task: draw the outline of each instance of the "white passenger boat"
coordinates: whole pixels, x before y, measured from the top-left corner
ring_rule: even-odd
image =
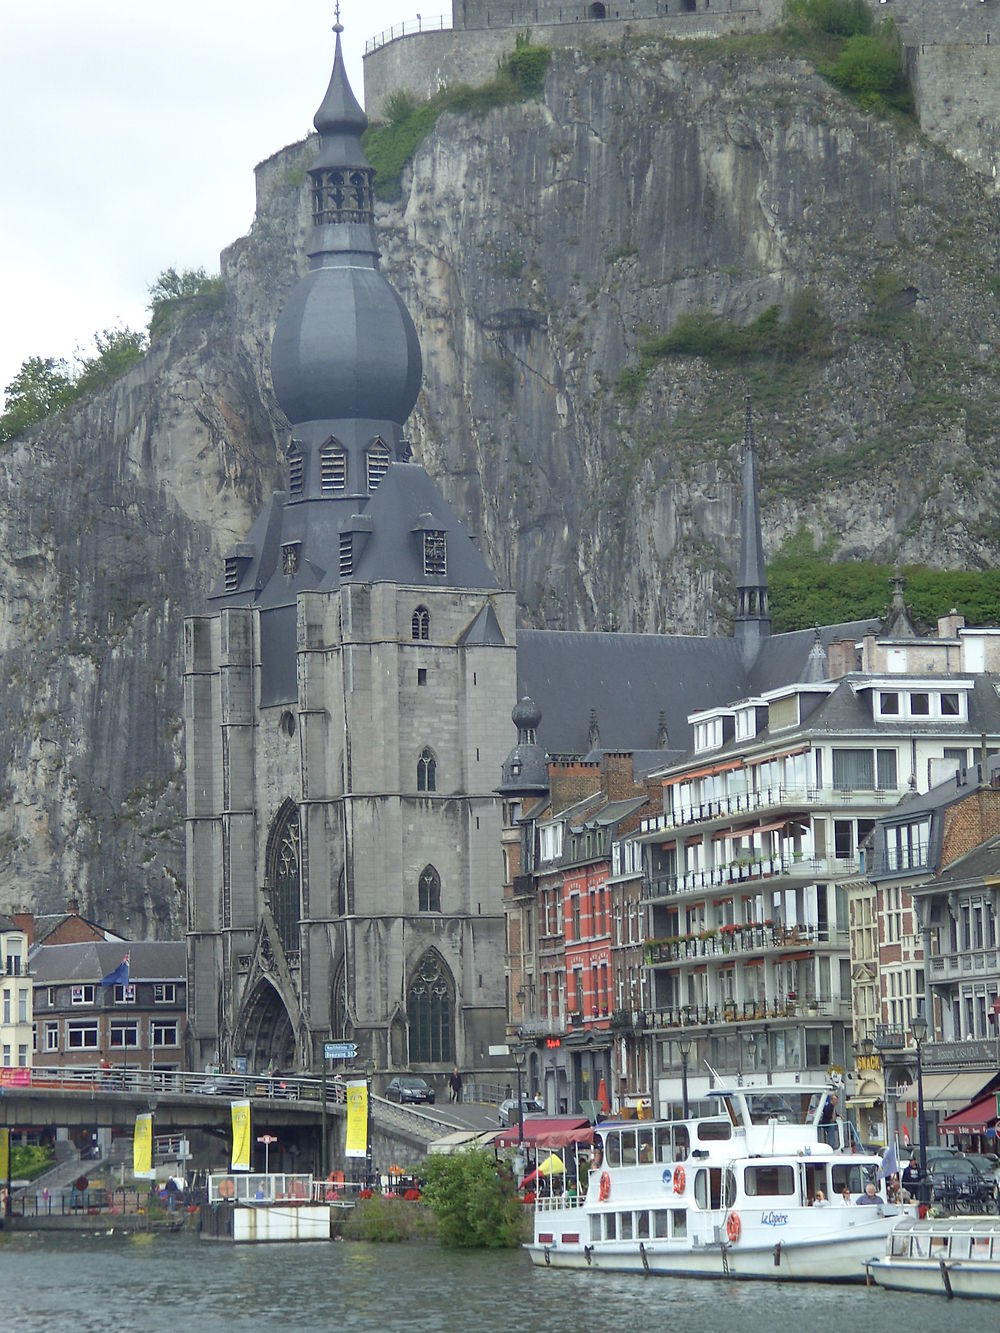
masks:
[[[899,1223],[890,1235],[884,1256],[871,1259],[867,1266],[870,1277],[879,1285],[888,1289],[924,1293],[938,1293],[950,1297],[1000,1299],[1000,1218],[974,1218],[906,1219]]]
[[[879,1174],[880,1157],[843,1150],[844,1123],[822,1124],[824,1106],[833,1090],[779,1084],[716,1090],[718,1114],[668,1122],[617,1122],[598,1125],[585,1194],[578,1200],[570,1193],[538,1193],[530,1255],[536,1265],[643,1272],[667,1275],[793,1281],[863,1281],[865,1260],[880,1252],[904,1210],[888,1203]]]

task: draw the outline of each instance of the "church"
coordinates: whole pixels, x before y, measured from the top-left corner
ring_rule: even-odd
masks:
[[[525,780],[511,774],[512,707],[526,697],[539,753],[590,756],[610,750],[631,752],[637,772],[662,766],[688,749],[689,713],[790,681],[806,679],[817,644],[811,631],[771,636],[748,405],[735,629],[731,638],[517,630],[514,592],[500,585],[462,524],[413,454],[404,430],[421,385],[421,354],[413,321],[381,271],[374,225],[373,172],[360,143],[367,121],[346,79],[338,23],[333,75],[314,121],[320,144],[308,177],[313,207],[308,270],[292,292],[274,330],[271,370],[275,394],[291,425],[284,491],[274,494],[242,542],[229,549],[204,611],[186,619],[184,645],[186,796],[188,1058],[192,1065],[315,1070],[325,1041],[347,1038],[378,1071],[414,1068],[430,1074],[488,1068],[488,1046],[504,1040],[507,996],[500,788],[509,803]],[[876,622],[824,627],[822,645],[858,638]]]

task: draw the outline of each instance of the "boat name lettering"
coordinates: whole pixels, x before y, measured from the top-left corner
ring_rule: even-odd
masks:
[[[786,1213],[771,1211],[764,1211],[761,1217],[761,1223],[766,1226],[785,1226],[788,1222],[788,1214]]]

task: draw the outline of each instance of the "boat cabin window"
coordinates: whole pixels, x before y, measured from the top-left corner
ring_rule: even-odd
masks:
[[[592,1213],[590,1217],[590,1240],[593,1242],[603,1239],[602,1230],[602,1215],[598,1213]]]
[[[633,1216],[631,1212],[626,1212],[619,1215],[619,1235],[621,1240],[631,1240],[633,1237]]]
[[[626,1166],[635,1165],[637,1159],[636,1154],[636,1134],[634,1130],[624,1130],[620,1132],[621,1146],[621,1165]]]
[[[659,1209],[653,1211],[654,1232],[655,1238],[659,1239],[668,1238],[670,1234],[669,1225],[670,1211],[665,1209]]]
[[[686,1125],[672,1126],[672,1144],[673,1160],[678,1163],[687,1160],[690,1151],[689,1132]]]
[[[687,1236],[687,1213],[686,1209],[676,1209],[671,1212],[672,1224],[672,1233],[675,1238],[682,1238]]]
[[[917,1233],[912,1236],[912,1240],[913,1244],[912,1253],[914,1257],[923,1258],[928,1258],[930,1254],[930,1237],[928,1233]]]
[[[654,1160],[653,1153],[653,1132],[652,1127],[638,1129],[638,1159],[639,1163],[650,1163]]]
[[[955,1260],[969,1259],[971,1236],[969,1232],[953,1232],[950,1238],[950,1257]]]
[[[971,1258],[978,1260],[989,1260],[991,1256],[991,1242],[993,1238],[989,1235],[983,1236],[973,1236],[971,1243]],[[1000,1260],[1000,1239],[996,1243],[996,1257]]]
[[[621,1165],[621,1140],[618,1132],[609,1132],[604,1137],[604,1154],[608,1165],[617,1167]]]
[[[745,1094],[752,1125],[765,1125],[773,1120],[779,1123],[793,1124],[802,1122],[802,1117],[783,1095],[772,1093],[750,1093]]]
[[[823,1190],[825,1195],[829,1198],[829,1191],[827,1177],[827,1163],[807,1163],[803,1168],[803,1196],[807,1199],[815,1199],[818,1191]]]
[[[872,1166],[864,1168],[859,1165],[850,1165],[846,1163],[835,1163],[831,1170],[831,1183],[834,1196],[840,1195],[846,1187],[855,1198],[863,1193],[869,1180],[877,1184],[876,1173],[876,1167]]]
[[[729,1121],[715,1120],[697,1122],[697,1136],[699,1141],[706,1142],[729,1140],[732,1136],[732,1125]]]
[[[670,1125],[659,1125],[654,1128],[655,1158],[657,1162],[668,1162],[672,1160],[671,1137]]]
[[[737,1185],[735,1171],[731,1167],[726,1169],[725,1184],[725,1189],[723,1206],[727,1208],[732,1208],[736,1202],[737,1192]]]
[[[792,1165],[769,1164],[751,1166],[744,1169],[744,1192],[749,1197],[764,1196],[789,1196],[795,1194],[795,1175]]]
[[[722,1168],[701,1168],[696,1172],[694,1190],[696,1203],[700,1209],[719,1209],[722,1205]]]
[[[891,1248],[890,1252],[892,1257],[909,1257],[910,1253],[910,1237],[909,1233],[893,1233],[891,1237]]]
[[[608,1212],[603,1215],[605,1231],[604,1238],[608,1240],[613,1240],[617,1238],[617,1223],[616,1214]]]
[[[650,1216],[648,1211],[643,1210],[635,1213],[635,1235],[637,1239],[649,1239],[650,1235]]]

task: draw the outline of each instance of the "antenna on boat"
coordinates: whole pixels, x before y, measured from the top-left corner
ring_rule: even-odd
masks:
[[[704,1060],[704,1064],[710,1075],[713,1082],[713,1086],[717,1086],[723,1091],[731,1090],[726,1082],[711,1065],[708,1060]]]

